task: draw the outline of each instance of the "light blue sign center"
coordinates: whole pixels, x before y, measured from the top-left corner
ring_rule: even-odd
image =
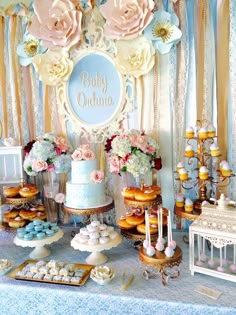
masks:
[[[68,83],[68,95],[71,107],[78,118],[86,124],[97,125],[103,124],[110,120],[115,114],[119,108],[122,98],[122,82],[120,74],[117,71],[112,61],[107,57],[98,53],[91,53],[81,58],[74,67]]]

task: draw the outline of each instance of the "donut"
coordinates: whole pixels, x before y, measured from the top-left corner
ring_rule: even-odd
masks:
[[[37,211],[38,211],[42,212],[46,210],[44,209],[46,209],[44,205],[39,205],[36,207]]]
[[[127,216],[126,218],[127,224],[128,222],[131,226],[132,225],[136,226],[144,222],[145,220],[145,216],[143,215],[134,215],[130,216]]]
[[[25,184],[24,187],[20,188],[19,193],[21,197],[25,198],[32,197],[38,194],[39,192],[38,187],[36,185],[32,184]]]
[[[161,187],[154,185],[149,185],[151,186],[144,185],[144,189],[147,190],[154,190],[158,196],[159,195],[161,194]]]
[[[125,198],[130,199],[134,199],[135,197],[135,193],[140,191],[140,189],[135,187],[124,187],[122,191],[121,192],[122,196]]]
[[[8,222],[9,226],[12,227],[17,228],[22,227],[26,225],[26,220],[18,216],[14,218],[10,218]]]
[[[141,191],[140,189],[140,191],[135,193],[135,200],[140,201],[151,201],[156,199],[157,198],[157,194],[154,190],[148,189]]]
[[[152,224],[158,224],[158,217],[155,215],[150,215],[149,218],[149,223]]]
[[[146,234],[146,227],[145,223],[143,223],[137,226],[137,231],[142,234]],[[150,234],[156,234],[158,230],[159,229],[155,226],[150,225]]]
[[[128,223],[125,218],[120,218],[118,222],[118,226],[122,229],[126,230],[130,230],[134,228],[135,226]]]
[[[36,212],[34,211],[30,211],[23,209],[22,210],[21,209],[19,213],[20,217],[22,217],[24,219],[29,220],[33,219],[36,215]]]
[[[35,216],[35,217],[32,218],[31,221],[40,220],[45,220],[47,217],[46,213],[41,212],[37,212]]]
[[[9,211],[6,211],[4,214],[4,218],[8,220],[9,219],[17,217],[19,215],[19,211],[17,210],[13,210]]]
[[[8,186],[4,186],[3,189],[3,194],[5,197],[9,197],[9,198],[17,196],[19,194],[20,186],[14,186],[10,187]]]

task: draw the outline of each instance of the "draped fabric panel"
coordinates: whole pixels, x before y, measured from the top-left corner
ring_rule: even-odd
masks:
[[[174,172],[177,163],[183,159],[185,144],[184,134],[186,127],[195,125],[197,119],[209,119],[217,128],[218,142],[224,159],[229,159],[234,173],[236,172],[235,157],[235,149],[236,141],[234,136],[236,128],[235,79],[236,62],[235,41],[235,13],[236,9],[234,0],[181,0],[175,1],[157,0],[156,4],[157,8],[176,13],[179,18],[182,35],[181,41],[177,46],[172,48],[169,54],[163,55],[156,51],[154,68],[147,74],[135,80],[133,87],[136,95],[135,110],[128,115],[128,120],[124,122],[124,128],[140,128],[150,133],[159,141],[163,160],[163,168],[160,173],[164,201],[169,208],[173,208],[175,187]],[[21,67],[15,50],[25,31],[27,8],[21,4],[17,9],[13,6],[4,9],[0,8],[0,117],[3,133],[2,137],[14,137],[18,143],[23,145],[42,133],[50,131],[73,138],[63,119],[63,110],[57,102],[57,92],[55,88],[46,86],[39,80],[38,75],[32,66]],[[234,184],[230,185],[230,195],[236,198]]]

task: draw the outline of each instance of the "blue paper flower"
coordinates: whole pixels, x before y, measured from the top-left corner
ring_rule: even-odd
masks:
[[[147,27],[144,31],[144,35],[150,40],[152,41],[154,48],[162,54],[170,53],[171,47],[179,42],[182,35],[182,33],[178,27],[179,23],[178,16],[177,18],[176,14],[171,14],[165,11],[158,10],[154,13],[154,17],[151,23]]]
[[[17,46],[17,56],[18,54],[20,60],[20,64],[23,66],[27,66],[32,63],[32,60],[35,55],[42,53],[44,53],[47,49],[41,46],[40,45],[40,41],[28,33],[25,33],[23,38],[23,42],[21,43]]]

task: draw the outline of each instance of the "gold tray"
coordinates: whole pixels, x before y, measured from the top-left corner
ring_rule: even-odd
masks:
[[[8,197],[6,198],[6,202],[7,204],[11,204],[16,205],[25,204],[31,201],[36,199],[38,195],[38,194],[31,197],[23,198],[25,197],[19,197],[21,196],[17,197],[18,196],[10,198]]]
[[[160,205],[162,203],[162,199],[161,195],[158,195],[156,199],[149,201],[140,201],[132,199],[124,198],[124,203],[126,206],[135,207],[150,207]]]
[[[136,228],[129,230],[120,229],[121,233],[121,235],[129,239],[136,241],[144,241],[146,238],[146,234],[142,234],[138,232]],[[158,236],[158,233],[154,233],[156,234],[151,234],[151,241],[156,241]],[[163,236],[166,236],[167,234],[167,227],[166,225],[164,226],[163,224]]]
[[[84,273],[82,274],[81,279],[79,283],[74,283],[58,280],[47,280],[41,279],[27,278],[22,276],[18,276],[16,275],[18,271],[20,271],[28,264],[32,263],[36,263],[39,261],[37,260],[26,260],[26,261],[10,272],[7,276],[14,279],[19,280],[48,283],[59,284],[76,286],[80,286],[84,285],[88,278],[90,274],[90,272],[94,267],[93,265],[83,264],[81,264],[65,262],[65,264],[71,264],[75,265],[76,268],[84,269]],[[44,261],[47,263],[50,261]]]

